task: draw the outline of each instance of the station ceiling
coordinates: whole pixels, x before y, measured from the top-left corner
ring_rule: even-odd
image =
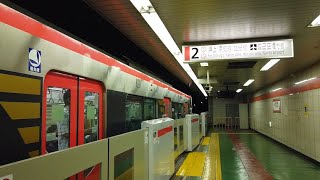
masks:
[[[270,59],[255,60],[257,61],[252,68],[228,68],[229,63],[236,62],[240,60],[210,61],[208,67],[201,67],[199,63],[190,64],[192,69],[198,78],[205,78],[208,69],[211,78],[215,78],[218,82],[213,85],[213,91],[217,91],[225,88],[226,84],[230,84],[228,89],[235,90],[239,88],[244,88],[244,94],[251,93],[280,80],[284,78],[295,76],[295,73],[319,61],[320,59],[320,28],[307,28],[307,25],[311,23],[320,13],[320,0],[270,0],[266,1],[250,0],[197,0],[150,0],[153,6],[180,49],[184,45],[194,44],[199,45],[203,44],[233,43],[247,41],[258,41],[266,39],[270,40],[286,38],[292,38],[294,42],[294,58],[281,59],[276,65],[266,72],[259,71]],[[156,60],[185,84],[190,84],[192,81],[177,62],[164,45],[144,20],[129,0],[85,0],[86,3],[142,49]],[[242,85],[249,79],[256,79],[253,84],[245,88]],[[242,61],[256,61],[251,59]]]

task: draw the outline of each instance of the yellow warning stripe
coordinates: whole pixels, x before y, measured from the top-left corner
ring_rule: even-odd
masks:
[[[41,91],[41,80],[32,78],[18,76],[14,75],[4,74],[0,73],[0,84],[1,84],[0,88],[0,92],[11,93],[25,94],[40,95]]]
[[[201,177],[203,172],[203,168],[205,163],[205,153],[203,152],[192,152],[191,154],[190,152],[180,168],[176,174],[178,176],[199,176]]]
[[[216,133],[212,133],[210,139],[208,150],[206,158],[205,166],[204,171],[202,177],[203,180],[220,180],[222,179],[221,172],[220,152],[219,137],[220,136]]]
[[[202,142],[202,145],[207,146],[208,146],[210,141],[210,137],[205,137]]]
[[[40,103],[21,102],[0,102],[0,103],[8,114],[12,120],[19,119],[33,119],[40,118]]]
[[[213,133],[214,142],[213,143],[215,150],[214,156],[216,165],[216,180],[220,180],[222,179],[221,166],[220,151],[219,134],[217,133]]]

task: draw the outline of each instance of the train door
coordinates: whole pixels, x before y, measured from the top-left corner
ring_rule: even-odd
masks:
[[[171,119],[172,115],[172,112],[171,99],[166,97],[164,99],[165,109],[165,113],[166,117],[170,117]]]
[[[99,83],[91,80],[88,80],[74,76],[54,72],[50,72],[45,76],[44,87],[44,91],[47,95],[43,97],[43,103],[42,140],[42,154],[50,153],[68,148],[102,139],[103,134],[102,131],[102,123],[103,119],[102,115],[103,109],[102,103],[103,89]],[[100,180],[100,166],[98,165],[86,170],[78,174],[78,180]],[[74,176],[69,179],[74,180],[76,176]]]
[[[103,117],[102,109],[103,105],[103,100],[102,98],[103,94],[103,90],[100,83],[95,81],[83,79],[79,79],[79,101],[78,99],[79,104],[78,117],[79,117],[78,124],[79,122],[78,129],[78,145],[89,143],[97,140],[102,139],[103,135],[102,121]],[[100,165],[96,165],[87,169],[83,172],[79,173],[78,180],[100,180]]]

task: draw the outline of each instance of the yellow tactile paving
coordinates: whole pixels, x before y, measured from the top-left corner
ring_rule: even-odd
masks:
[[[222,179],[221,172],[220,150],[219,138],[219,134],[215,133],[212,133],[211,136],[208,150],[205,163],[204,171],[202,177],[203,180],[220,180]]]
[[[180,168],[176,174],[178,176],[202,176],[203,172],[203,168],[205,163],[205,156],[206,156],[204,152],[192,152],[191,154],[190,152]]]
[[[210,137],[205,137],[202,142],[202,145],[204,145],[208,146],[210,141]]]

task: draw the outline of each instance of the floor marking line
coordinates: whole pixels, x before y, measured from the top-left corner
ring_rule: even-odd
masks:
[[[240,159],[246,170],[248,174],[250,179],[254,179],[261,180],[259,179],[268,180],[273,180],[273,178],[263,166],[256,158],[252,152],[244,145],[246,144],[241,143],[241,141],[238,135],[234,134],[228,134],[229,138],[231,139],[232,143],[235,148],[238,155],[239,155]]]

